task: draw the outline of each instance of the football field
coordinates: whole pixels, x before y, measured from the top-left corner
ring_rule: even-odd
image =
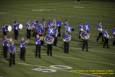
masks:
[[[102,42],[96,43],[96,38],[98,34],[95,27],[98,22],[101,21],[106,29],[110,32],[110,36],[111,34],[111,30],[115,25],[115,2],[89,1],[82,1],[78,2],[69,0],[67,1],[50,0],[46,1],[38,0],[1,0],[0,5],[0,29],[1,31],[1,26],[6,23],[7,24],[12,24],[14,20],[18,21],[20,23],[25,24],[28,20],[32,21],[37,20],[41,22],[42,18],[45,18],[46,20],[55,18],[58,20],[62,20],[63,22],[66,18],[70,22],[74,29],[72,33],[72,39],[70,43],[70,53],[68,54],[64,54],[63,47],[63,40],[62,38],[58,38],[58,45],[53,47],[53,56],[51,57],[47,56],[46,51],[46,43],[41,49],[42,55],[41,59],[37,58],[36,59],[34,55],[35,49],[34,38],[31,38],[31,43],[27,44],[26,55],[26,61],[24,62],[19,60],[19,44],[18,40],[16,43],[17,47],[16,56],[16,65],[12,67],[9,67],[8,61],[5,60],[2,55],[2,32],[0,32],[0,77],[115,77],[114,73],[115,71],[115,46],[112,46],[112,39],[109,40],[110,47],[109,49],[103,48],[103,46]],[[78,25],[81,23],[89,23],[91,27],[91,36],[89,40],[89,51],[87,52],[81,50],[82,42],[78,38]],[[20,36],[19,38],[23,36],[26,38],[26,29],[23,29],[19,31]],[[8,33],[8,37],[13,37],[13,32]],[[63,32],[64,25],[62,25],[61,33],[62,32]]]

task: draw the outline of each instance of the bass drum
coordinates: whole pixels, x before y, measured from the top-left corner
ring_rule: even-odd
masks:
[[[46,35],[44,39],[45,43],[48,44],[53,44],[54,40],[54,37],[49,35]]]
[[[23,25],[21,24],[19,24],[19,29],[23,29]]]
[[[8,31],[11,32],[12,30],[12,26],[10,24],[8,27]]]

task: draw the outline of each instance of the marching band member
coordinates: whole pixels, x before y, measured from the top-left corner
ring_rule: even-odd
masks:
[[[69,53],[69,41],[71,41],[71,36],[69,32],[65,31],[63,35],[64,47],[64,53]]]
[[[41,41],[41,45],[45,44],[44,43],[44,38],[43,40],[44,33],[44,29],[42,24],[38,24],[40,25],[37,27],[37,33],[39,36]]]
[[[103,44],[103,48],[106,48],[104,47],[109,48],[109,37],[110,37],[108,32],[105,30],[103,33],[104,43]]]
[[[54,46],[57,46],[57,41],[58,37],[57,39],[58,35],[58,30],[56,26],[50,26],[52,27],[48,28],[48,34],[54,37],[54,44],[53,42]]]
[[[54,46],[57,46],[58,38],[58,34],[59,34],[57,26],[55,29],[55,33],[54,42]]]
[[[58,35],[60,38],[61,34],[61,27],[63,23],[61,22],[63,21],[57,21],[56,24],[58,28]]]
[[[19,28],[19,24],[15,21],[14,20],[13,26],[14,36],[15,40],[18,40],[19,30],[18,32]]]
[[[72,31],[71,26],[67,25],[65,25],[65,29],[66,31],[71,33]]]
[[[79,40],[81,37],[80,35],[82,31],[84,31],[84,26],[85,25],[81,24],[78,26],[79,32]]]
[[[26,49],[26,43],[24,38],[22,36],[20,43],[20,59],[24,61],[25,61]]]
[[[48,35],[45,36],[44,40],[47,45],[47,54],[48,56],[52,56],[52,50],[53,46],[52,45],[54,41],[54,37],[48,34]]]
[[[48,22],[48,28],[52,28],[50,27],[54,26],[53,23],[53,21],[49,19]]]
[[[10,39],[9,52],[9,65],[11,68],[12,64],[15,65],[15,57],[16,47],[13,41],[11,40],[13,39]]]
[[[3,36],[7,36],[8,28],[8,27],[5,23],[2,27]]]
[[[70,32],[74,31],[74,29],[69,23],[66,19],[64,22],[64,27],[66,31],[72,33]]]
[[[37,29],[39,25],[38,21],[37,20],[32,23],[32,27],[33,37],[36,37],[37,31]]]
[[[113,39],[113,47],[115,44],[115,28],[112,29]]]
[[[35,57],[37,57],[41,58],[41,41],[39,35],[37,35],[35,40],[36,48]]]
[[[7,58],[8,52],[9,42],[7,37],[5,36],[3,40],[3,56],[6,60]]]
[[[44,31],[44,35],[46,35],[48,27],[47,23],[45,19],[42,19],[42,23]]]
[[[102,43],[104,41],[103,36],[103,27],[101,22],[97,25],[97,29],[99,33],[97,38],[96,41],[98,42],[99,39],[102,38]]]
[[[88,50],[88,41],[89,37],[90,37],[88,32],[86,31],[82,31],[80,35],[82,40],[83,40],[82,51],[84,51],[85,47],[87,52]]]
[[[27,39],[30,39],[31,37],[31,30],[32,28],[30,23],[28,22],[26,25],[27,37]]]

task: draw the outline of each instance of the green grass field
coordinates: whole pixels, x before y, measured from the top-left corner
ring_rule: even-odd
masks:
[[[7,1],[9,0],[5,0],[0,2],[0,25],[1,25],[5,23],[12,24],[13,21],[16,20],[21,23],[25,24],[28,20],[32,20],[31,21],[36,19],[40,21],[43,19],[41,18],[51,19],[55,18],[59,20],[69,19],[68,20],[73,26],[75,30],[72,34],[72,40],[70,43],[70,53],[68,54],[64,54],[63,51],[63,45],[62,38],[59,38],[58,44],[57,47],[53,47],[53,57],[50,57],[46,56],[46,45],[42,47],[42,59],[35,58],[34,55],[35,48],[33,38],[32,39],[31,43],[27,45],[26,61],[25,63],[19,60],[19,45],[17,45],[16,60],[16,66],[12,67],[8,67],[8,62],[3,59],[2,54],[2,46],[0,46],[0,77],[98,77],[100,76],[105,77],[115,77],[115,75],[114,74],[110,75],[108,70],[110,70],[110,73],[115,71],[115,47],[112,46],[112,40],[110,40],[110,49],[106,49],[102,48],[102,44],[98,43],[96,43],[96,37],[98,34],[95,29],[95,24],[99,22],[100,21],[102,21],[106,29],[110,31],[112,27],[115,27],[115,3],[112,2],[86,1],[77,2],[73,1],[42,1],[32,0],[34,1],[26,0],[18,0],[20,1],[15,0]],[[86,23],[86,22],[90,23],[91,27],[91,37],[89,41],[89,52],[82,52],[81,49],[82,42],[78,39],[78,32],[77,25],[80,23]],[[66,70],[57,70],[57,72],[51,73],[46,73],[32,70],[32,69],[37,68],[41,66],[48,67],[52,65],[63,65],[72,67],[72,69]],[[98,76],[97,74],[95,75],[90,72],[87,72],[87,70],[91,71],[92,70],[103,70],[107,71],[108,74],[104,75],[101,74]],[[21,30],[20,32],[20,36],[25,36],[26,32],[26,30]],[[8,34],[9,38],[13,34],[12,32]],[[2,39],[2,32],[0,32],[0,39]],[[85,72],[80,72],[80,70],[85,70]]]

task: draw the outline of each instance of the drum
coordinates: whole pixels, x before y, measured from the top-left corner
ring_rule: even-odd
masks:
[[[21,24],[19,24],[19,29],[23,29],[23,25]]]
[[[71,35],[68,34],[66,38],[63,39],[64,42],[67,42],[71,41]]]
[[[45,43],[48,44],[53,44],[54,40],[54,37],[49,35],[46,35],[44,39]]]
[[[8,31],[11,32],[12,30],[12,26],[10,25],[8,25]]]

